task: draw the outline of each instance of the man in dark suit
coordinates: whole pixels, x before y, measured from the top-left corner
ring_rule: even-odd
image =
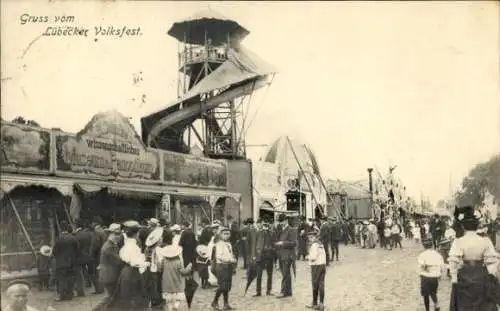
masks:
[[[257,232],[255,246],[252,251],[252,258],[255,262],[257,266],[257,281],[256,288],[257,292],[254,297],[258,297],[261,296],[262,280],[263,271],[266,270],[267,280],[266,295],[272,295],[272,286],[274,262],[276,249],[275,250],[276,239],[276,235],[270,224],[263,220],[261,230]]]
[[[75,231],[74,235],[78,243],[78,255],[77,260],[78,264],[76,274],[76,290],[78,296],[85,296],[84,288],[88,280],[93,282],[96,288],[96,292],[98,289],[98,284],[97,286],[95,275],[93,275],[89,268],[92,268],[92,252],[94,248],[93,244],[96,242],[93,234],[90,230],[89,226],[88,221],[84,220],[78,220],[78,227]]]
[[[297,243],[297,234],[296,230],[291,227],[288,222],[289,222],[288,217],[284,214],[279,214],[278,220],[281,226],[281,231],[276,243],[277,251],[278,258],[280,262],[280,268],[282,276],[281,291],[281,295],[276,298],[284,298],[292,296],[292,288],[291,271],[292,265],[296,258],[296,254],[295,250]]]
[[[329,250],[330,242],[330,235],[331,235],[330,231],[330,226],[327,220],[327,217],[322,217],[320,218],[321,224],[319,234],[319,238],[325,250],[326,256],[326,265],[329,266],[330,264],[330,254]]]
[[[342,238],[342,228],[340,223],[337,219],[333,218],[331,220],[330,234],[331,252],[331,261],[333,261],[335,256],[336,261],[340,260],[339,259],[339,245]]]
[[[55,261],[55,277],[58,283],[57,289],[58,295],[58,299],[63,300],[70,300],[73,298],[73,294],[75,275],[77,265],[78,249],[78,243],[75,237],[71,234],[72,229],[68,222],[64,221],[61,221],[60,226],[61,231],[60,235],[56,238],[53,249],[53,254]]]
[[[250,223],[250,219],[246,219],[243,224],[243,228],[240,230],[241,244],[240,242],[241,248],[240,246],[241,251],[241,255],[243,259],[243,269],[247,269],[248,267],[248,260],[250,255],[248,251],[249,249],[249,241],[248,243],[249,235]]]
[[[99,280],[105,289],[107,296],[91,310],[94,311],[104,310],[113,303],[111,301],[115,291],[120,273],[123,266],[123,262],[119,256],[119,251],[123,243],[123,236],[121,232],[121,226],[118,224],[111,224],[107,230],[109,232],[109,236],[103,245],[100,254],[100,264],[98,268],[99,274]]]
[[[192,229],[192,224],[186,221],[183,225],[184,229],[181,234],[179,242],[179,246],[183,247],[182,254],[184,266],[186,266],[190,263],[195,264],[197,242],[195,234]]]

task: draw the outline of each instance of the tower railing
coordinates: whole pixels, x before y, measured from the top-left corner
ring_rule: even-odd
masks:
[[[207,61],[210,62],[216,62],[221,63],[227,60],[227,50],[225,47],[203,46],[186,46],[183,51],[179,53],[180,59],[180,67],[193,64]]]

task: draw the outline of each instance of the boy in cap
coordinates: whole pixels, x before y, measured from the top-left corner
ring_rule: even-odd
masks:
[[[21,280],[13,280],[6,286],[5,295],[4,294],[5,299],[2,304],[1,310],[8,311],[36,311],[38,310],[28,305],[28,296],[30,292],[31,288],[30,284],[25,281]]]
[[[230,228],[220,227],[220,240],[216,244],[215,249],[216,273],[215,273],[218,280],[218,287],[211,307],[215,310],[219,310],[218,302],[221,295],[223,296],[224,304],[223,310],[234,310],[229,304],[229,293],[232,287],[233,265],[236,261],[229,241],[230,235]]]
[[[419,272],[421,281],[421,294],[423,298],[426,311],[429,311],[430,305],[429,297],[432,299],[435,306],[436,311],[440,310],[437,298],[438,282],[444,268],[444,261],[442,255],[433,249],[433,243],[432,239],[426,239],[422,241],[422,243],[425,249],[418,257]]]
[[[325,282],[326,269],[327,261],[327,257],[324,245],[319,238],[319,232],[313,229],[308,235],[310,246],[308,257],[309,264],[311,268],[312,289],[313,293],[313,300],[311,305],[307,306],[307,308],[317,310],[324,310]],[[319,299],[319,305],[318,302],[318,297]]]

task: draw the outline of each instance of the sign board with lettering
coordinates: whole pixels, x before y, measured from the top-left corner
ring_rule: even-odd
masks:
[[[173,153],[174,152],[161,151],[162,153],[164,166],[163,179],[165,183],[174,185],[221,189],[226,189],[227,185],[227,163],[222,160],[216,160],[188,155]]]
[[[112,111],[95,115],[82,131],[76,134],[63,133],[55,135],[56,157],[56,174],[65,174],[84,173],[87,178],[94,177],[107,179],[116,177],[129,179],[150,180],[160,180],[159,156],[158,151],[146,149],[129,120],[118,112]]]
[[[0,159],[0,164],[2,172],[49,173],[50,167],[50,130],[8,122],[2,122],[1,126]]]

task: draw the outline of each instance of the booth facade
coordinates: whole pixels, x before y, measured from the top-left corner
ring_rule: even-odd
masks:
[[[85,128],[76,134],[9,122],[1,122],[1,238],[1,265],[2,279],[35,274],[37,252],[42,245],[51,245],[58,234],[61,221],[65,220],[72,224],[81,217],[90,221],[100,218],[105,225],[130,219],[143,220],[153,217],[164,218],[168,221],[179,223],[189,221],[196,226],[204,219],[212,222],[216,216],[223,222],[229,213],[235,218],[241,214],[241,194],[228,192],[227,161],[211,159],[145,147],[127,118],[114,111],[95,115]],[[227,211],[224,207],[225,201],[232,201],[233,210]]]

